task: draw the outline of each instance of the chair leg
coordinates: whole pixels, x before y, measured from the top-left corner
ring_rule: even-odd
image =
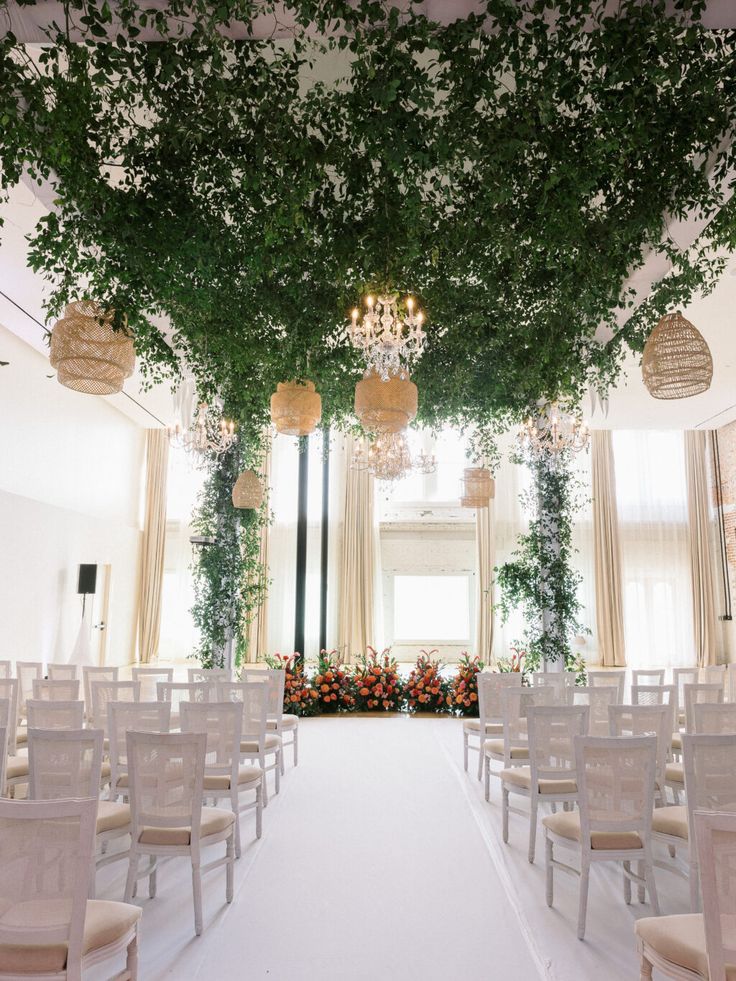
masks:
[[[280,777],[282,770],[282,766],[283,748],[281,748],[276,750],[275,761],[276,765],[274,770],[275,776],[275,792],[277,795],[280,791]]]
[[[259,765],[263,772],[262,782],[263,790],[263,806],[268,807],[268,799],[267,776],[265,760],[265,754],[261,753],[259,757]]]
[[[639,903],[644,903],[646,899],[646,890],[644,884],[639,884],[637,890],[637,898]],[[644,861],[637,862],[637,875],[641,878],[646,879],[646,869]]]
[[[124,902],[130,903],[134,895],[134,889],[136,882],[136,875],[138,867],[138,853],[131,851],[124,895]]]
[[[537,821],[538,802],[535,796],[532,796],[530,800],[530,818],[529,841],[528,859],[529,863],[533,864],[535,860]]]
[[[695,913],[700,911],[699,873],[697,864],[691,858],[689,869],[689,882],[690,902],[691,912]]]
[[[652,860],[650,855],[643,863],[643,874],[646,881],[646,889],[649,895],[649,901],[654,915],[658,916],[660,913]]]
[[[546,902],[550,909],[553,905],[553,877],[554,873],[553,864],[553,843],[551,838],[545,835],[546,883]]]
[[[651,981],[653,974],[653,965],[648,960],[645,954],[642,951],[640,961],[640,981]]]
[[[260,785],[256,788],[256,835],[257,839],[260,839],[262,835],[262,811],[263,807],[262,794],[262,789]]]
[[[508,819],[509,797],[509,792],[505,784],[502,783],[502,836],[504,843],[508,843]]]
[[[588,863],[582,857],[581,868],[579,894],[578,939],[583,940],[585,935],[585,931],[587,914],[587,906],[590,868]]]
[[[227,860],[226,867],[226,903],[231,903],[233,899],[234,889],[234,837],[232,832],[226,842],[226,856]]]
[[[464,769],[466,773],[468,770],[468,734],[464,730],[463,735],[463,747],[464,765]]]
[[[484,757],[485,769],[485,779],[484,786],[485,800],[488,801],[490,800],[490,761],[488,757]]]
[[[283,747],[282,743],[282,750],[279,757],[280,767],[279,766],[281,777],[285,774],[284,756]]]
[[[295,768],[298,764],[298,727],[294,729],[293,742],[293,761]]]
[[[482,737],[479,737],[478,758],[477,778],[479,781],[482,779],[483,771],[483,757],[484,759],[483,744],[484,741]]]
[[[149,898],[153,900],[156,896],[157,888],[157,869],[155,863],[151,869],[149,877]]]
[[[631,881],[626,873],[631,871],[631,862],[626,861],[621,864],[623,864],[624,873],[623,877],[624,899],[626,904],[630,906],[632,897]]]
[[[200,866],[192,861],[192,868],[193,903],[194,907],[195,935],[200,936],[202,932],[202,906],[201,883],[201,875]]]
[[[137,981],[138,975],[138,936],[136,931],[133,937],[127,948],[126,963],[126,970],[128,975],[129,981]]]

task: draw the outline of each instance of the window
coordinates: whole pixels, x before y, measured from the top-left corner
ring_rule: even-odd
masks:
[[[393,580],[393,631],[396,642],[467,642],[471,636],[470,605],[471,577],[467,575],[394,575]]]

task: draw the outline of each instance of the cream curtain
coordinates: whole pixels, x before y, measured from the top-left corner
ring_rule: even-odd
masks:
[[[609,430],[597,430],[592,433],[592,479],[596,620],[600,661],[603,666],[614,667],[625,665],[624,623],[621,560],[612,437]]]
[[[714,589],[708,515],[709,507],[706,467],[706,433],[702,431],[686,431],[685,436],[685,459],[687,482],[689,548],[690,561],[693,611],[693,630],[697,665],[704,666],[717,663],[715,637],[716,631],[715,624]]]
[[[266,489],[267,498],[266,505],[268,510],[265,521],[261,528],[260,535],[259,561],[261,566],[260,576],[267,584],[260,603],[254,612],[248,627],[247,661],[254,662],[263,658],[268,652],[268,611],[269,549],[270,488],[272,438],[269,432],[267,437],[265,455],[260,469],[263,485]]]
[[[374,515],[374,479],[368,472],[351,469],[350,464],[353,455],[354,439],[348,436],[345,448],[346,483],[342,533],[338,622],[338,648],[347,662],[355,655],[364,653],[367,646],[378,643],[374,637],[375,619],[374,615],[376,562]]]
[[[493,628],[494,624],[493,605],[494,532],[495,525],[494,516],[494,501],[490,500],[488,508],[476,508],[476,552],[477,574],[476,619],[476,652],[486,666],[493,663]]]
[[[169,442],[165,429],[151,429],[147,432],[146,451],[147,462],[145,522],[143,535],[138,626],[139,661],[147,664],[157,658],[160,634],[166,524],[167,477]]]

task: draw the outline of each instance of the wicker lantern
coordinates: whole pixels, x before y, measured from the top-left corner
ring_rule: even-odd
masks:
[[[365,432],[386,433],[397,433],[403,430],[416,416],[418,404],[418,393],[416,385],[410,381],[408,375],[394,375],[385,381],[375,372],[370,372],[355,387],[355,412]]]
[[[712,382],[713,366],[710,350],[705,340],[697,329],[678,312],[663,316],[647,340],[643,353],[642,372],[644,382],[651,395],[658,399],[676,399],[685,398],[705,392]]]
[[[462,480],[463,484],[463,491],[460,502],[461,506],[465,508],[487,508],[495,493],[495,482],[489,470],[483,467],[465,468]]]
[[[76,391],[94,395],[107,395],[122,392],[124,380],[131,375],[135,366],[135,354],[132,336],[127,330],[112,330],[113,312],[102,308],[94,302],[85,300],[68,304],[65,309],[64,317],[57,322],[52,332],[50,350],[50,362],[61,384]]]
[[[279,433],[292,436],[307,436],[313,432],[321,418],[321,398],[312,382],[308,381],[301,384],[290,382],[278,383],[276,392],[271,396],[271,419]]]
[[[240,509],[258,509],[262,505],[264,494],[262,483],[258,475],[253,470],[245,470],[238,478],[232,490],[232,502],[234,507]]]

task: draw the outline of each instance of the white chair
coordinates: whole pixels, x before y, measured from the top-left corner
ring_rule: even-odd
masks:
[[[47,667],[48,680],[77,680],[77,664],[61,664],[49,663]]]
[[[672,668],[672,682],[676,688],[677,707],[676,722],[676,729],[685,724],[684,703],[684,684],[697,684],[699,680],[699,668],[695,666],[684,668]]]
[[[655,769],[656,781],[656,792],[662,805],[666,805],[665,784],[666,766],[669,747],[671,724],[671,708],[668,704],[652,703],[653,704],[612,705],[608,708],[610,732],[611,737],[620,737],[655,736],[657,741],[656,765]]]
[[[281,739],[276,733],[268,731],[268,717],[269,699],[268,686],[262,682],[220,682],[217,687],[219,700],[240,702],[243,706],[243,724],[241,746],[241,758],[252,761],[257,760],[260,767],[264,772],[263,787],[263,807],[268,805],[267,771],[274,771],[275,785],[275,794],[280,792],[280,781],[282,744]],[[267,765],[266,760],[273,755],[274,762]]]
[[[171,706],[171,715],[170,724],[172,729],[178,729],[180,720],[179,713],[180,702],[186,701],[203,703],[213,699],[215,692],[215,686],[209,682],[158,682],[157,687],[157,700],[169,702]]]
[[[736,663],[731,663],[727,665],[726,676],[724,684],[724,700],[731,702],[736,702]]]
[[[694,732],[694,717],[693,713],[695,704],[721,704],[723,700],[723,687],[718,684],[696,684],[683,684],[685,731],[690,733]],[[675,804],[679,804],[679,795],[684,785],[684,770],[682,762],[675,762],[668,765],[667,770],[667,785],[672,791]],[[682,743],[682,734],[679,739]]]
[[[616,700],[616,704],[623,704],[626,678],[626,669],[613,669],[609,670],[587,670],[588,685],[591,687],[610,686],[615,686],[618,692]]]
[[[681,743],[677,720],[677,689],[674,685],[631,685],[631,705],[668,705],[670,709],[670,745],[668,749],[668,757],[671,755],[677,758],[681,752]]]
[[[639,919],[634,926],[640,959],[640,981],[651,981],[653,968],[676,981],[704,979],[711,981],[731,981],[736,975],[736,943],[733,924],[736,920],[736,889],[734,883],[736,872],[736,814],[697,810],[693,816],[698,864],[701,870],[703,914],[694,913]]]
[[[33,697],[33,679],[43,679],[43,662],[29,661],[16,661],[16,677],[18,681],[18,697],[19,713],[22,718],[25,718],[25,704],[28,698]]]
[[[590,864],[602,861],[622,863],[624,879],[624,900],[631,903],[631,882],[646,887],[655,916],[659,913],[651,850],[651,835],[657,744],[655,737],[607,738],[586,736],[575,739],[579,810],[556,813],[543,818],[546,842],[546,897],[548,906],[553,906],[553,880],[555,868],[577,876],[580,881],[579,896],[578,937],[583,940],[585,933]],[[579,871],[555,858],[554,849],[559,846],[579,852],[581,866]],[[638,862],[636,874],[630,869],[633,861]]]
[[[291,744],[293,750],[293,758],[294,766],[298,765],[298,716],[291,713],[284,713],[284,693],[286,674],[285,668],[263,670],[244,670],[241,674],[242,680],[248,682],[260,680],[265,674],[268,679],[269,689],[269,703],[267,729],[278,734],[282,741],[281,764],[281,773],[284,773],[285,748]],[[293,737],[287,741],[283,737],[288,732]]]
[[[82,700],[61,701],[57,700],[40,700],[32,699],[27,702],[28,729],[82,729],[84,724],[84,704]]]
[[[232,680],[231,672],[225,668],[188,668],[188,682],[193,683],[212,683],[216,684],[221,681],[228,682]]]
[[[710,703],[704,702],[693,705],[692,709],[693,717],[693,734],[731,734],[736,733],[736,703]]]
[[[9,704],[8,715],[6,724],[8,728],[7,737],[7,752],[9,756],[14,756],[17,751],[19,733],[18,718],[19,713],[18,704],[18,681],[14,678],[0,678],[0,699],[7,699]],[[22,742],[26,742],[27,734],[26,727],[22,729]]]
[[[92,709],[91,683],[95,681],[118,681],[119,669],[114,667],[83,666],[82,669],[84,698],[88,723],[93,726],[94,720],[91,715]]]
[[[7,759],[7,742],[8,728],[0,723],[0,798],[5,794],[5,775]],[[2,713],[2,707],[0,704],[0,717]]]
[[[131,675],[133,681],[141,682],[141,690],[140,701],[155,701],[157,698],[157,684],[160,682],[173,682],[174,671],[173,668],[165,668],[146,666],[137,666],[132,668]]]
[[[32,685],[32,699],[37,700],[48,700],[75,701],[79,699],[80,681],[72,679],[67,680],[59,679],[34,679]]]
[[[555,690],[556,694],[556,701],[560,704],[566,704],[566,699],[565,690],[575,687],[577,676],[575,671],[562,671],[552,670],[550,671],[536,671],[531,673],[532,687],[537,688],[549,686]]]
[[[533,864],[535,856],[537,816],[540,803],[571,805],[577,800],[577,789],[573,743],[574,737],[588,732],[588,706],[532,706],[527,709],[529,749],[529,766],[516,766],[501,771],[502,791],[502,830],[504,842],[508,843],[508,810],[518,813],[525,813],[509,806],[509,795],[514,792],[530,800],[528,861]]]
[[[588,717],[589,735],[607,736],[609,732],[609,716],[608,712],[609,706],[617,704],[618,690],[615,686],[579,686],[569,691],[569,704],[576,706],[587,706],[589,710]]]
[[[132,900],[137,879],[149,878],[149,897],[155,898],[158,858],[186,857],[191,861],[195,928],[196,935],[202,934],[201,874],[216,868],[226,866],[226,902],[231,903],[233,895],[234,835],[235,815],[229,810],[203,806],[203,787],[207,738],[204,733],[155,733],[129,732],[127,754],[129,768],[132,839],[125,892],[126,902]],[[220,843],[226,844],[226,855],[203,866],[201,862],[201,849]],[[151,858],[148,866],[141,870],[138,861],[143,854]]]
[[[659,668],[657,669],[634,669],[631,673],[631,685],[664,685],[666,668]]]
[[[483,771],[483,744],[488,737],[501,736],[503,732],[501,691],[508,687],[521,687],[523,679],[521,672],[488,672],[484,671],[477,674],[479,718],[463,718],[463,749],[464,769],[467,773],[469,750],[478,751],[477,780],[481,779]],[[477,738],[478,742],[471,742],[472,737]]]
[[[719,664],[717,665],[708,665],[701,667],[698,682],[704,684],[718,684],[725,688],[726,676],[726,664]]]
[[[120,797],[127,798],[129,787],[127,752],[127,731],[156,732],[169,732],[170,726],[171,706],[170,702],[134,702],[120,701],[108,703],[110,778],[110,799],[114,801]]]
[[[116,975],[117,981],[136,981],[138,976],[137,933],[141,910],[123,903],[87,899],[95,838],[96,800],[86,800],[0,801],[0,907],[4,910],[0,947],[0,978],[47,979],[79,981],[83,973],[96,964],[126,955],[126,969]]]
[[[9,679],[13,677],[13,662],[9,660],[0,660],[0,679]]]
[[[9,751],[8,740],[14,738],[15,732],[14,718],[16,713],[14,697],[11,693],[11,697],[0,698],[0,726],[4,732],[4,740],[2,746],[3,753],[2,780],[0,784],[0,795],[7,793],[13,798],[17,786],[27,784],[29,771],[28,756]],[[18,688],[14,687],[8,691],[14,692]],[[15,678],[12,685],[16,685]],[[1,686],[7,682],[0,682]]]
[[[140,701],[140,683],[129,681],[115,681],[91,680],[90,684],[91,700],[91,715],[88,711],[88,720],[93,727],[103,729],[106,739],[109,739],[109,731],[107,713],[107,707],[110,702],[136,702]]]
[[[559,704],[558,700],[560,689],[556,686],[543,685],[537,688],[506,686],[501,691],[502,719],[503,730],[501,738],[485,739],[483,746],[484,768],[484,792],[486,801],[490,800],[490,791],[491,761],[501,763],[501,770],[506,770],[515,766],[526,766],[529,762],[529,738],[527,716],[529,709],[534,706],[551,705]],[[495,771],[496,777],[502,771]]]
[[[262,785],[264,774],[259,767],[240,764],[240,749],[242,734],[243,710],[241,705],[230,701],[226,702],[193,703],[181,702],[181,726],[183,732],[196,732],[205,733],[207,738],[207,753],[205,761],[204,794],[206,798],[219,799],[228,799],[235,816],[235,856],[240,859],[241,848],[239,815],[246,810],[256,809],[256,837],[260,839],[262,832]],[[255,794],[255,799],[240,805],[240,794]]]
[[[96,857],[95,868],[129,857],[127,850],[106,854],[108,845],[111,840],[129,835],[131,830],[129,805],[112,801],[97,800],[101,779],[103,732],[99,729],[60,730],[29,729],[29,766],[30,770],[29,793],[31,799],[37,800],[93,798],[97,803],[96,840],[101,850]],[[94,896],[94,875],[90,883],[90,895]]]

